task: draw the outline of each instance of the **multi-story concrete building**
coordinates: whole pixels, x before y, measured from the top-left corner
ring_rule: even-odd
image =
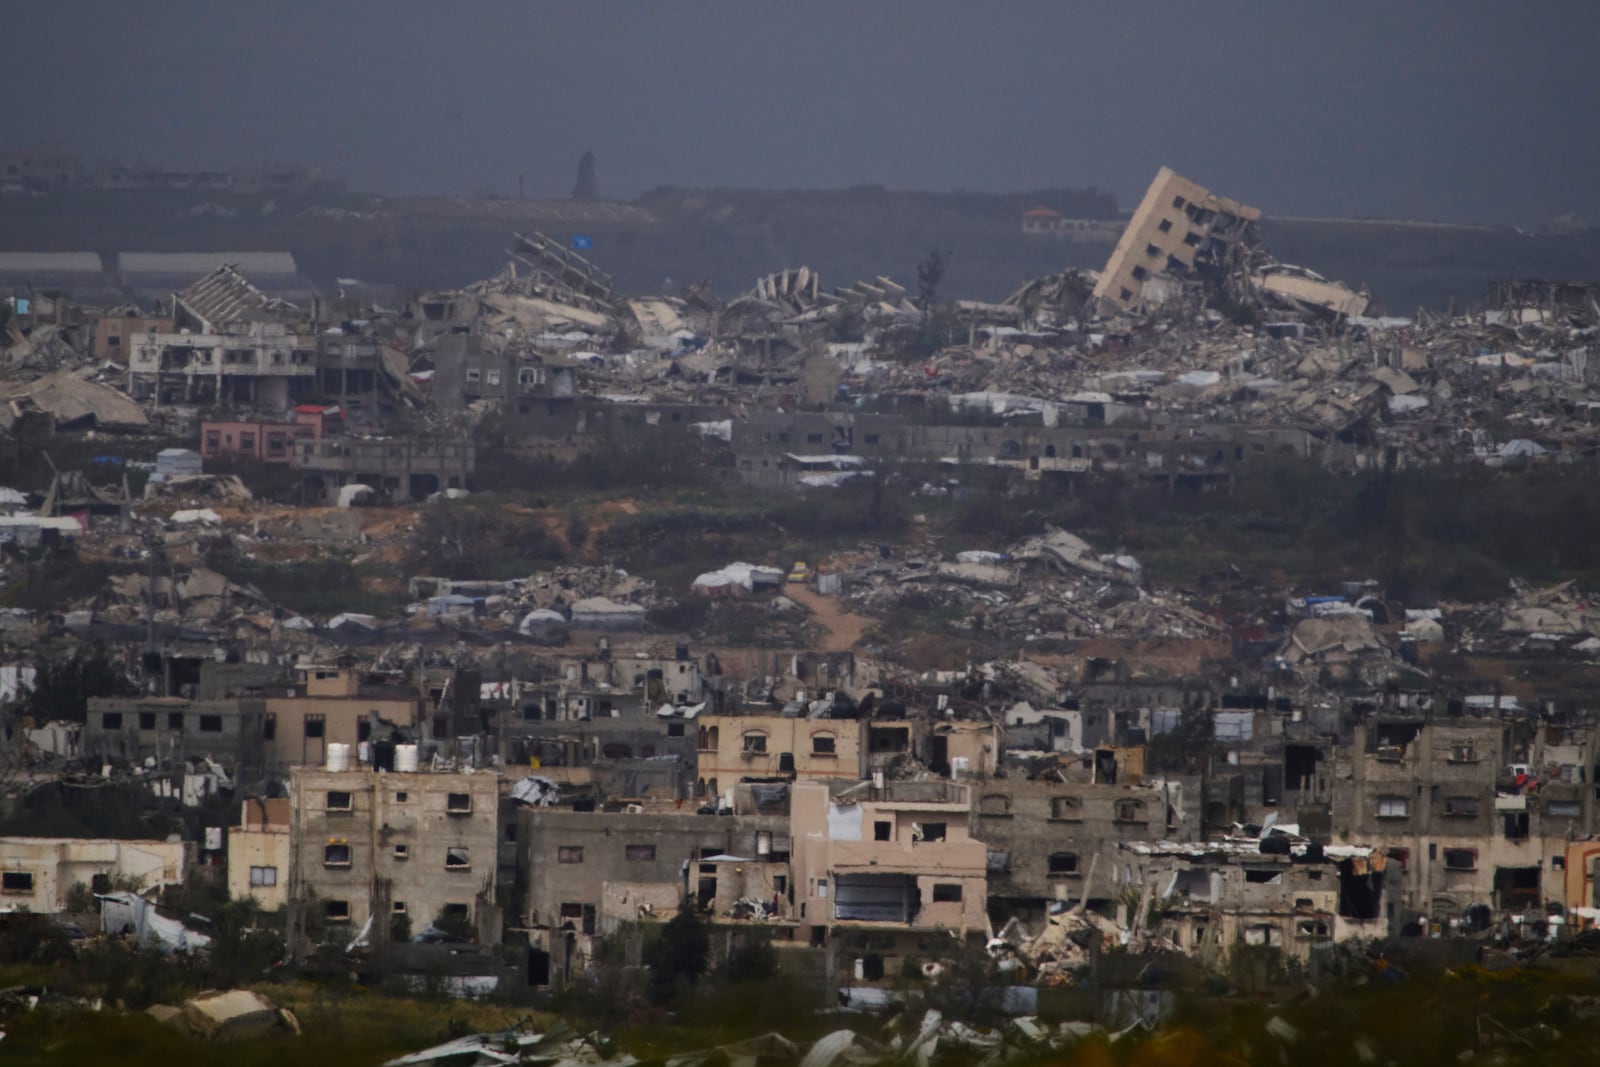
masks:
[[[728,798],[737,783],[749,779],[789,778],[801,781],[816,779],[859,779],[863,772],[862,723],[857,719],[808,718],[768,715],[701,716],[696,723],[698,762],[696,795]]]
[[[1593,801],[1585,784],[1590,731],[1578,731],[1558,745],[1546,745],[1544,731],[1525,730],[1535,743],[1508,750],[1508,738],[1518,731],[1510,719],[1464,717],[1441,720],[1388,714],[1357,726],[1353,745],[1335,759],[1330,808],[1334,838],[1385,846],[1389,857],[1404,869],[1402,905],[1413,922],[1448,923],[1474,908],[1521,910],[1568,898],[1567,842],[1589,832]],[[1511,767],[1520,762],[1524,770],[1520,783]]]
[[[760,919],[787,931],[794,922],[789,821],[783,814],[758,814],[746,790],[735,815],[712,816],[673,806],[634,803],[625,811],[577,811],[566,808],[523,807],[518,814],[518,868],[525,894],[519,913],[529,931],[534,959],[530,970],[558,985],[587,966],[595,940],[629,923],[669,920],[686,899],[716,920],[738,921],[751,913],[750,902],[760,902]]]
[[[1153,931],[1167,938],[1171,946],[1213,964],[1224,965],[1241,949],[1269,949],[1304,965],[1317,949],[1338,940],[1363,940],[1393,936],[1395,910],[1388,899],[1389,871],[1382,855],[1363,847],[1345,848],[1339,857],[1329,857],[1318,850],[1296,854],[1268,851],[1254,843],[1212,842],[1197,845],[1172,842],[1123,842],[1118,848],[1112,892],[1125,901],[1136,894],[1141,907],[1159,912]],[[1148,929],[1148,911],[1122,904],[1124,922],[1133,928]]]
[[[228,325],[225,332],[149,332],[129,338],[129,393],[136,398],[160,404],[211,404],[285,411],[310,398],[315,385],[317,337],[300,334],[281,322],[253,321]]]
[[[270,738],[265,701],[258,698],[233,698],[213,700],[189,700],[176,697],[90,698],[82,739],[85,754],[116,757],[137,763],[153,758],[160,765],[208,757],[247,780],[264,770]]]
[[[139,314],[126,313],[103,315],[96,323],[91,352],[95,359],[125,364],[129,361],[129,353],[138,338],[152,334],[171,334],[175,328],[172,318],[155,317]]]
[[[385,676],[368,677],[352,669],[321,665],[303,665],[296,668],[296,685],[270,693],[264,698],[264,732],[268,745],[267,756],[272,766],[280,770],[293,766],[319,764],[326,760],[329,744],[346,744],[355,752],[362,743],[390,739],[397,730],[405,739],[418,740],[425,731],[427,703],[414,687]]]
[[[344,945],[366,930],[371,944],[384,943],[401,926],[419,934],[437,919],[472,924],[482,942],[499,937],[497,893],[499,778],[493,773],[380,772],[365,765],[344,770],[300,766],[291,772],[290,807],[291,856],[288,887],[292,947],[303,950],[318,938]]]
[[[972,782],[974,832],[988,848],[988,892],[990,913],[997,928],[1013,916],[1035,928],[1043,922],[1052,903],[1085,900],[1103,907],[1122,892],[1113,875],[1123,842],[1195,842],[1201,840],[1201,799],[1199,778],[1180,778],[1125,784],[1032,780],[1015,776]]]
[[[808,781],[792,787],[791,816],[795,897],[799,922],[810,931],[811,943],[850,951],[849,938],[865,934],[875,950],[864,955],[860,976],[870,980],[897,973],[901,961],[917,956],[930,931],[966,940],[986,932],[988,845],[973,837],[969,786],[949,781],[824,782]],[[830,951],[830,972],[843,964],[836,951]]]
[[[447,489],[468,489],[476,458],[475,446],[466,438],[369,437],[341,435],[334,437],[296,441],[290,464],[307,472],[305,483],[310,495],[334,498],[342,487],[353,484],[366,485],[384,498],[420,500]]]
[[[232,458],[257,460],[265,463],[288,464],[294,461],[299,441],[321,439],[330,427],[327,409],[320,405],[301,405],[294,410],[290,419],[278,421],[252,420],[208,420],[202,423],[200,452],[204,459]]]

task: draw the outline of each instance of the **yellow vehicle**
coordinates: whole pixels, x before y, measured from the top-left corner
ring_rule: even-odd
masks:
[[[803,561],[796,561],[793,565],[787,579],[791,583],[804,583],[808,581],[810,577],[810,571],[807,563]]]

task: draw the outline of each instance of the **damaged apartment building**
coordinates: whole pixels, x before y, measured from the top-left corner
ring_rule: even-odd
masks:
[[[302,950],[325,940],[371,944],[411,940],[413,932],[439,926],[475,929],[480,940],[497,939],[499,923],[499,776],[491,771],[454,772],[419,769],[416,746],[397,746],[391,768],[349,763],[350,751],[339,745],[322,766],[295,767],[290,776],[289,819],[291,854],[287,891],[291,945]]]

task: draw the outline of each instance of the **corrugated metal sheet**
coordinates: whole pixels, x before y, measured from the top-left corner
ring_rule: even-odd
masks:
[[[214,327],[227,323],[261,317],[272,301],[237,271],[228,266],[222,266],[176,295],[179,303],[190,313]]]

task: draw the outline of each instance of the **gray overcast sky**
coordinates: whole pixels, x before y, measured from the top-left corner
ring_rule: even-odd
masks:
[[[1131,207],[1159,164],[1276,214],[1350,214],[1530,223],[1568,210],[1594,216],[1600,166],[1600,92],[1593,74],[1600,2],[1510,4],[1468,0],[1154,3],[819,0],[636,0],[632,2],[245,0],[36,0],[10,9],[15,36],[1,71],[11,146],[58,139],[85,154],[204,168],[299,160],[348,179],[352,187],[390,193],[514,192],[519,171],[531,195],[568,195],[581,151],[595,150],[603,194],[628,198],[655,184],[810,188],[880,183],[899,188],[1004,190],[1097,184]]]

